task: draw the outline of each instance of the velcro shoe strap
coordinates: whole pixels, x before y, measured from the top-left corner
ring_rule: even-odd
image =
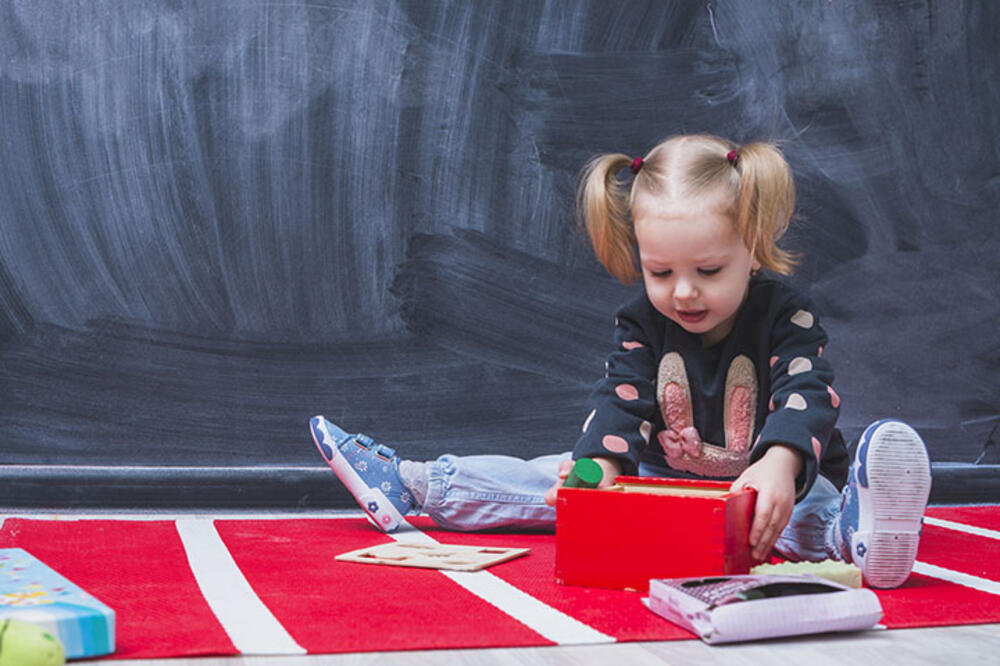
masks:
[[[384,458],[387,460],[391,460],[395,457],[395,452],[392,448],[379,444],[372,450],[376,455]]]
[[[367,449],[372,449],[376,444],[374,440],[370,437],[362,433],[358,433],[353,435],[352,436],[358,444]]]

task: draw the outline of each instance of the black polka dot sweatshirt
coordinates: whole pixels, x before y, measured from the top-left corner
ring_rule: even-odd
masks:
[[[809,491],[819,472],[841,487],[850,461],[842,438],[835,428],[840,400],[832,386],[834,376],[831,366],[822,356],[827,339],[810,301],[789,286],[770,277],[758,276],[751,279],[748,295],[727,338],[710,347],[703,347],[700,335],[690,333],[655,310],[644,292],[617,312],[615,323],[615,350],[608,356],[606,377],[597,384],[591,395],[591,408],[572,457],[607,457],[619,460],[626,474],[636,474],[641,460],[646,473],[681,478],[733,479],[775,444],[788,445],[799,453],[805,465],[796,483],[799,500]],[[678,451],[679,430],[693,425],[703,445]]]

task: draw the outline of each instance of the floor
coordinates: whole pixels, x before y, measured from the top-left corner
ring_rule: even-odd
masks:
[[[728,646],[710,646],[696,640],[622,644],[594,646],[369,653],[294,657],[245,657],[141,660],[116,660],[110,663],[126,666],[378,666],[389,664],[396,666],[468,665],[473,666],[604,666],[613,662],[635,666],[696,663],[707,666],[758,666],[763,663],[807,663],[811,666],[854,664],[877,664],[881,666],[924,664],[945,664],[958,661],[965,664],[995,663],[1000,650],[1000,624],[938,628],[864,632],[860,634],[816,636]]]
[[[606,666],[610,661],[639,666],[656,664],[757,665],[777,660],[821,666],[827,664],[840,666],[845,663],[890,666],[894,664],[940,664],[958,660],[965,664],[996,663],[1000,650],[1000,623],[903,630],[873,630],[859,633],[818,635],[735,645],[711,646],[695,640],[550,647],[362,653],[299,656],[253,656],[126,660],[112,659],[87,661],[82,663],[106,663],[125,666],[374,666],[383,664],[432,666],[447,664],[483,666],[538,665]],[[155,512],[147,511],[122,513],[118,511],[67,513],[22,510],[0,515],[3,519],[17,515],[36,518],[112,518],[138,520],[175,517],[248,518],[250,513]],[[330,513],[296,512],[293,517],[306,518]],[[270,517],[292,517],[288,514],[277,514]]]

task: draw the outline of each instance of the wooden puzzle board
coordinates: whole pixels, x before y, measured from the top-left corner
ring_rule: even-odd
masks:
[[[467,571],[475,571],[525,555],[529,552],[530,548],[506,548],[437,544],[388,543],[344,553],[336,556],[335,560],[372,564]]]

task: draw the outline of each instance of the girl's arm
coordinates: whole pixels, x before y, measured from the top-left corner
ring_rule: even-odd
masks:
[[[831,387],[834,377],[832,368],[823,356],[827,338],[808,299],[790,290],[773,308],[770,353],[770,380],[769,413],[751,455],[751,464],[732,485],[733,489],[752,487],[758,492],[750,537],[753,558],[761,560],[768,556],[774,544],[787,524],[796,500],[805,496],[814,482],[839,413],[839,398]]]
[[[658,359],[656,355],[662,342],[663,317],[653,309],[644,293],[616,313],[614,333],[615,349],[608,357],[606,376],[597,383],[590,396],[591,411],[584,422],[582,434],[573,449],[573,459],[584,457],[614,461],[618,473],[636,474],[640,452],[649,444],[658,412],[655,394],[655,385]]]
[[[769,411],[751,454],[751,464],[757,463],[773,446],[780,445],[796,450],[802,464],[796,479],[796,500],[805,497],[814,482],[838,418],[840,401],[832,386],[835,373],[823,354],[828,339],[818,320],[814,308],[807,298],[790,290],[772,309],[769,356],[770,370],[770,396],[761,396],[769,401]]]

